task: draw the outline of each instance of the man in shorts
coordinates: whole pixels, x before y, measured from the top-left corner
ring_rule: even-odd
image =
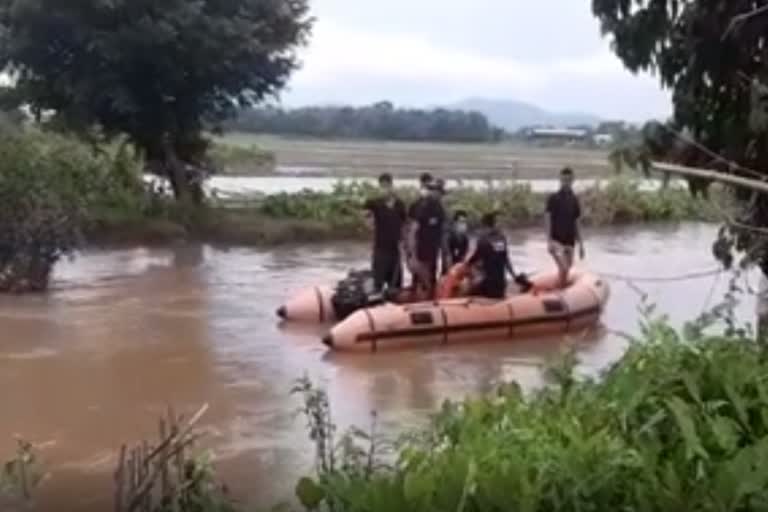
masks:
[[[560,179],[561,185],[559,190],[548,198],[546,210],[546,225],[548,240],[548,249],[558,267],[560,286],[564,288],[568,283],[568,278],[570,270],[573,265],[575,248],[578,243],[581,260],[585,258],[585,250],[582,238],[580,225],[581,211],[580,203],[573,190],[574,172],[567,167],[560,172]]]

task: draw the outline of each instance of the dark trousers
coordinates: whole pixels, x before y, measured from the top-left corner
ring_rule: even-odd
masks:
[[[402,267],[399,249],[389,250],[376,249],[373,254],[372,267],[374,278],[374,285],[377,291],[383,290],[385,283],[389,289],[400,289],[402,286]]]
[[[506,281],[497,282],[493,282],[486,280],[484,280],[473,288],[471,295],[483,297],[491,299],[504,299],[506,296]]]
[[[437,280],[438,258],[438,254],[422,254],[417,257],[417,261],[421,268],[424,269],[425,276],[421,276],[418,272],[413,273],[413,282],[414,288],[421,288],[426,290],[433,291],[435,288]]]

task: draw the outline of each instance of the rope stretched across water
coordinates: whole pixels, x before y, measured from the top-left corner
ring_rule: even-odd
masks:
[[[610,279],[619,281],[634,282],[675,282],[705,278],[719,275],[723,272],[723,268],[717,268],[693,272],[672,276],[632,276],[610,273],[598,272],[598,275],[606,279]]]

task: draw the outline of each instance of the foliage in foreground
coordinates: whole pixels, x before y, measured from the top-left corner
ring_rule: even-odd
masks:
[[[768,361],[762,347],[744,333],[732,329],[724,334],[704,335],[700,325],[677,333],[662,320],[648,322],[625,356],[598,379],[582,379],[575,376],[573,357],[549,371],[553,385],[526,397],[514,383],[503,386],[495,395],[459,403],[446,403],[429,429],[403,441],[389,464],[372,449],[370,436],[355,436],[358,448],[351,451],[340,442],[335,459],[329,458],[330,413],[309,416],[321,460],[316,478],[302,478],[296,492],[306,509],[343,511],[439,511],[666,510],[733,511],[768,510]],[[310,387],[303,390],[309,406],[316,404],[322,392]]]
[[[5,510],[11,510],[29,503],[35,489],[41,481],[43,476],[34,448],[30,443],[22,440],[17,440],[17,449],[15,455],[9,460],[5,461],[0,472],[0,509]]]

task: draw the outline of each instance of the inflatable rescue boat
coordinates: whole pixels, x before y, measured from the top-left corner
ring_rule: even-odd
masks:
[[[299,291],[277,310],[277,315],[284,320],[305,323],[324,323],[342,320],[357,310],[390,302],[397,303],[415,302],[407,291],[402,291],[375,293],[372,272],[365,270],[353,270],[334,287],[328,286],[313,286]]]
[[[509,296],[501,301],[475,297],[445,299],[407,304],[386,303],[357,310],[332,328],[322,342],[332,349],[342,351],[371,351],[420,345],[477,342],[560,333],[587,328],[597,323],[610,294],[609,286],[595,274],[574,269],[569,277],[569,284],[563,289],[557,288],[558,276],[556,272],[540,274],[531,278],[532,288],[529,292]],[[321,297],[315,296],[315,302],[322,304]]]

